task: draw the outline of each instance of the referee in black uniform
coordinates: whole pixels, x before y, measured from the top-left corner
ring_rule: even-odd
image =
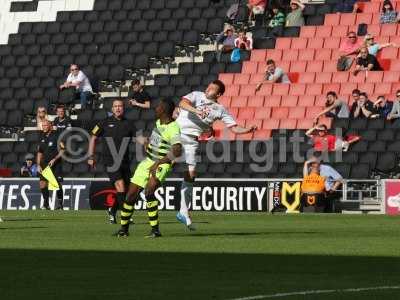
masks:
[[[42,133],[39,144],[37,154],[37,158],[36,160],[40,179],[39,183],[44,202],[42,209],[50,209],[49,204],[49,198],[50,196],[48,186],[48,181],[40,174],[44,168],[48,166],[50,167],[59,185],[59,189],[56,194],[58,202],[56,209],[63,209],[63,191],[61,183],[63,179],[62,176],[62,156],[65,150],[64,142],[59,141],[59,133],[52,130],[52,125],[49,120],[42,123]]]
[[[116,215],[119,203],[123,203],[125,199],[127,187],[129,183],[131,175],[129,153],[129,144],[135,135],[135,129],[129,121],[124,118],[124,102],[118,99],[113,101],[112,108],[112,116],[98,123],[93,129],[91,133],[92,135],[89,145],[89,156],[88,163],[93,169],[95,166],[95,156],[94,158],[96,138],[103,137],[104,139],[103,162],[111,182],[115,187],[117,194],[117,200],[112,207],[108,208],[109,219],[111,224],[115,224],[117,222]]]

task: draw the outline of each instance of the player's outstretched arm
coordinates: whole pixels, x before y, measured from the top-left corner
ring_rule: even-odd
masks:
[[[186,110],[192,113],[198,115],[202,120],[202,118],[206,117],[206,112],[204,111],[199,110],[194,107],[193,106],[191,102],[187,99],[183,98],[180,102],[179,104],[179,108],[182,109]]]
[[[229,128],[233,133],[238,134],[245,134],[256,131],[257,130],[257,126],[252,126],[248,128],[237,125]]]

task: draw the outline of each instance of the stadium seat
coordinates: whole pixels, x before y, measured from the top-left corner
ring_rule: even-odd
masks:
[[[307,38],[313,38],[315,35],[316,31],[316,27],[312,26],[302,26],[301,29],[300,33],[300,37]]]
[[[317,74],[315,78],[316,78],[315,83],[321,83],[325,84],[333,82],[332,81],[332,73],[328,73],[322,72],[323,73],[316,72]],[[321,63],[321,68],[322,66],[322,61]]]
[[[256,113],[256,115],[258,110],[263,108],[264,104],[264,97],[262,96],[251,96],[253,97],[249,97],[247,105],[250,107],[257,107]]]
[[[274,118],[279,119],[285,119],[287,118],[289,113],[289,109],[285,107],[274,107],[272,110],[271,116]]]

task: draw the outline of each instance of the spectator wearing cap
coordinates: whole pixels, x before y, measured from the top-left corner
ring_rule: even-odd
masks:
[[[326,98],[325,109],[318,114],[315,118],[314,120],[317,124],[319,118],[324,115],[328,117],[335,118],[348,118],[350,114],[350,112],[347,103],[343,100],[339,100],[337,94],[333,91],[329,91],[327,94]]]
[[[354,118],[369,118],[373,115],[374,109],[374,103],[369,100],[368,99],[368,95],[365,93],[360,93],[359,96],[358,100],[352,104],[351,111],[351,117]]]
[[[248,50],[248,51],[252,50],[253,46],[253,41],[251,37],[247,37],[246,34],[247,33],[243,30],[240,30],[237,37],[234,42],[235,46],[235,48],[238,48],[244,50]]]
[[[291,11],[287,14],[286,19],[286,27],[297,27],[304,26],[305,22],[304,23],[303,11],[305,7],[299,0],[292,0],[290,3],[290,9]]]
[[[359,53],[359,49],[361,46],[357,39],[357,37],[355,32],[352,31],[347,34],[347,39],[344,40],[340,46],[339,51],[338,71],[342,71],[349,70],[351,66],[353,63],[355,56]]]
[[[265,76],[264,81],[259,83],[256,88],[256,91],[260,90],[263,83],[282,83],[289,84],[291,83],[289,78],[282,68],[278,67],[276,67],[274,60],[270,59],[265,63],[267,64],[265,72]]]
[[[399,20],[398,13],[395,11],[393,6],[391,2],[387,0],[386,0],[383,2],[382,11],[380,17],[380,23],[383,24],[397,23]]]
[[[353,75],[356,76],[359,72],[368,71],[381,71],[383,70],[378,61],[376,57],[370,54],[369,55],[368,48],[366,47],[361,47],[359,53],[359,55],[356,61],[356,67],[354,71],[353,70]]]
[[[399,118],[400,118],[400,90],[397,90],[396,95],[396,99],[393,103],[393,105],[392,109],[387,117],[387,120],[393,120]]]
[[[72,123],[70,118],[65,114],[65,107],[62,105],[58,105],[56,111],[57,117],[54,119],[53,124],[53,129],[58,131],[60,132],[64,131],[64,130],[72,127]]]
[[[374,114],[370,117],[375,118],[382,118],[386,119],[389,115],[392,110],[393,106],[393,102],[386,99],[385,96],[381,95],[382,96],[378,96],[377,100],[374,104]],[[400,97],[400,93],[396,93],[398,94],[398,97]]]
[[[43,128],[43,123],[48,121],[48,116],[46,108],[42,106],[41,106],[39,107],[38,107],[36,116],[37,130],[42,130]]]
[[[376,56],[380,50],[381,50],[388,47],[396,47],[398,46],[394,43],[388,43],[380,44],[374,41],[374,38],[372,34],[367,34],[364,38],[364,42],[363,46],[368,48],[368,51],[370,55]]]
[[[30,153],[28,153],[25,157],[25,161],[22,166],[20,172],[20,176],[23,177],[37,177],[38,175],[38,171],[37,166],[34,162],[34,155]]]
[[[67,78],[65,82],[60,86],[60,90],[70,88],[74,88],[80,99],[81,107],[82,109],[86,108],[87,103],[89,99],[93,93],[93,90],[88,77],[86,76],[84,72],[80,70],[79,66],[76,64],[72,64],[70,67],[70,73]]]
[[[133,81],[132,79],[131,85],[128,92],[128,96],[129,102],[133,107],[137,107],[145,109],[149,109],[150,107],[150,103],[151,99],[148,93],[145,91],[143,86],[138,79],[134,79]]]

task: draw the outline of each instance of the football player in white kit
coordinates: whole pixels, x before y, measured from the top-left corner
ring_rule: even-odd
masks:
[[[209,84],[204,92],[195,91],[183,97],[179,104],[179,115],[176,120],[181,129],[181,141],[184,151],[185,161],[188,166],[188,171],[185,175],[181,187],[181,194],[180,209],[176,216],[178,221],[187,226],[190,230],[194,230],[189,212],[191,206],[193,185],[196,175],[195,169],[196,165],[196,153],[199,145],[198,138],[203,132],[210,131],[215,120],[221,120],[234,134],[246,134],[254,131],[258,128],[254,126],[247,128],[239,126],[231,115],[224,106],[218,103],[217,99],[223,95],[225,91],[225,87],[222,81],[216,80]]]

